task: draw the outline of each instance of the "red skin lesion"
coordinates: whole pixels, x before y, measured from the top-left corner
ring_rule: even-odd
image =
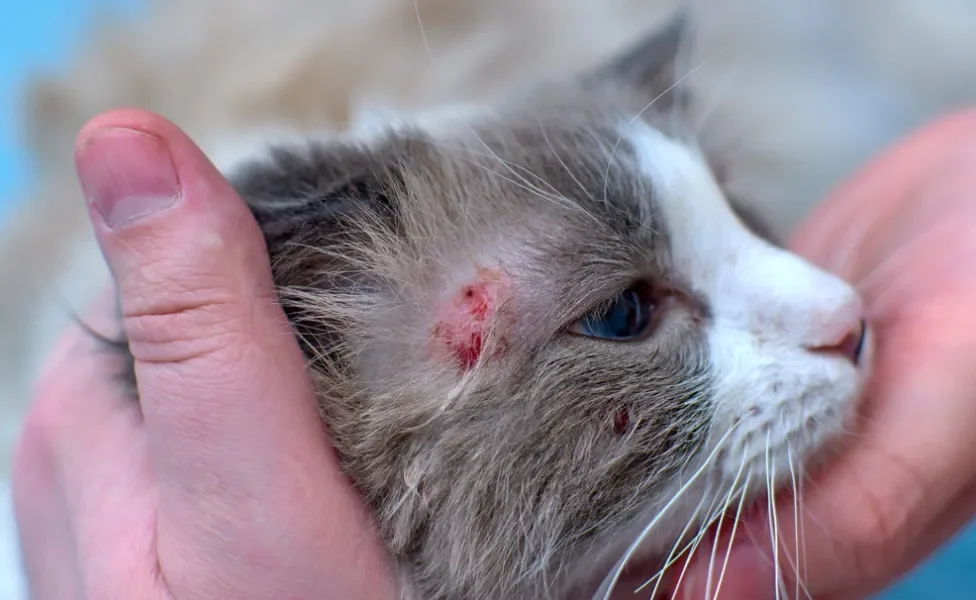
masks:
[[[510,287],[510,280],[501,270],[478,267],[474,281],[464,285],[455,296],[440,308],[438,320],[432,329],[432,334],[435,345],[447,351],[455,360],[463,372],[474,368],[482,358],[485,342],[491,328],[497,321],[500,306],[507,294]],[[493,341],[495,351],[501,350],[500,340],[496,337]]]

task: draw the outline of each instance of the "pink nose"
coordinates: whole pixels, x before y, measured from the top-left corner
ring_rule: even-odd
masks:
[[[812,350],[836,355],[849,359],[856,367],[859,363],[863,352],[865,339],[867,334],[867,325],[862,318],[857,324],[844,335],[837,343],[813,348]]]

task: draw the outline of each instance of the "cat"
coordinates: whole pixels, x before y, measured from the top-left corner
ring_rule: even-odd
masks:
[[[870,364],[870,334],[853,287],[765,239],[740,202],[731,201],[711,165],[717,162],[684,117],[694,99],[677,70],[686,20],[680,17],[611,61],[574,77],[537,82],[496,101],[455,105],[332,135],[317,135],[257,148],[222,169],[263,230],[283,307],[307,357],[321,412],[345,470],[370,508],[401,579],[403,598],[413,600],[562,600],[609,573],[601,590],[608,594],[627,560],[666,556],[690,529],[696,531],[730,508],[760,501],[772,486],[784,486],[795,469],[811,470],[851,423]],[[128,355],[128,382],[134,387],[139,369]]]
[[[252,127],[290,125],[302,130],[345,127],[363,102],[412,109],[447,101],[487,99],[541,75],[561,75],[595,63],[633,42],[643,29],[665,22],[681,0],[362,0],[145,0],[136,14],[99,13],[80,33],[69,59],[56,69],[35,68],[26,75],[15,120],[23,129],[23,154],[37,169],[34,184],[0,224],[0,404],[6,411],[0,423],[0,465],[7,465],[33,383],[60,334],[107,283],[109,274],[90,232],[70,154],[77,131],[94,114],[120,106],[137,106],[168,116],[210,152]],[[724,158],[732,160],[726,187],[750,202],[779,236],[785,236],[828,191],[886,145],[937,115],[976,101],[976,35],[976,4],[957,0],[791,0],[694,0],[699,26],[693,83],[707,100],[705,131],[725,145]]]

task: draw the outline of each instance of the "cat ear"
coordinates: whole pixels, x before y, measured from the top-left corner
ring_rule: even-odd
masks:
[[[366,145],[333,140],[278,144],[265,150],[256,158],[238,162],[225,176],[249,207],[264,235],[275,281],[280,290],[313,289],[363,289],[364,280],[369,279],[369,269],[365,267],[384,244],[392,240],[400,229],[400,206],[398,199],[403,197],[405,156],[415,150],[409,141],[401,142],[378,139]]]
[[[395,203],[391,201],[393,190],[400,180],[397,157],[391,152],[344,144],[308,142],[304,144],[281,145],[268,148],[264,156],[239,163],[229,171],[228,179],[250,208],[265,236],[272,254],[282,242],[313,236],[325,238],[343,233],[356,218],[370,218],[376,223],[392,224],[396,217]]]
[[[258,157],[239,162],[225,172],[225,176],[249,207],[264,235],[280,301],[307,357],[323,369],[341,359],[335,351],[354,314],[331,292],[342,291],[338,296],[348,300],[350,294],[363,297],[381,291],[384,284],[369,268],[382,245],[397,235],[400,223],[398,198],[403,198],[403,154],[410,151],[409,143],[399,144],[378,140],[376,144],[352,144],[334,141],[278,144],[262,151]]]
[[[587,83],[621,85],[635,89],[655,102],[656,107],[667,108],[686,102],[684,90],[677,73],[682,52],[690,34],[689,18],[686,11],[679,11],[665,26],[650,33],[622,52],[586,75],[583,80]]]

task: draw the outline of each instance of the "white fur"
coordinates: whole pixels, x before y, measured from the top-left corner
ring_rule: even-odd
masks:
[[[486,106],[472,103],[449,103],[416,109],[404,109],[384,107],[374,104],[363,104],[353,114],[350,131],[357,139],[371,139],[392,129],[417,128],[434,135],[446,132],[455,127],[468,127],[473,120],[487,111]]]
[[[655,206],[668,226],[675,269],[705,297],[712,312],[707,331],[711,367],[715,376],[713,421],[709,445],[689,464],[688,475],[700,467],[719,441],[738,421],[742,422],[728,438],[714,465],[706,468],[707,477],[687,493],[645,542],[644,551],[660,552],[663,541],[674,539],[693,516],[703,496],[726,495],[736,479],[739,486],[748,478],[750,497],[766,490],[768,469],[773,473],[776,486],[790,480],[792,470],[847,426],[869,366],[870,354],[866,352],[858,367],[842,356],[812,350],[836,344],[859,325],[863,310],[858,295],[847,283],[796,256],[768,244],[748,231],[734,214],[699,154],[642,123],[626,124],[623,133],[636,150],[640,169],[656,189]],[[654,506],[649,514],[656,514],[662,508]],[[675,492],[687,481],[676,482]]]

